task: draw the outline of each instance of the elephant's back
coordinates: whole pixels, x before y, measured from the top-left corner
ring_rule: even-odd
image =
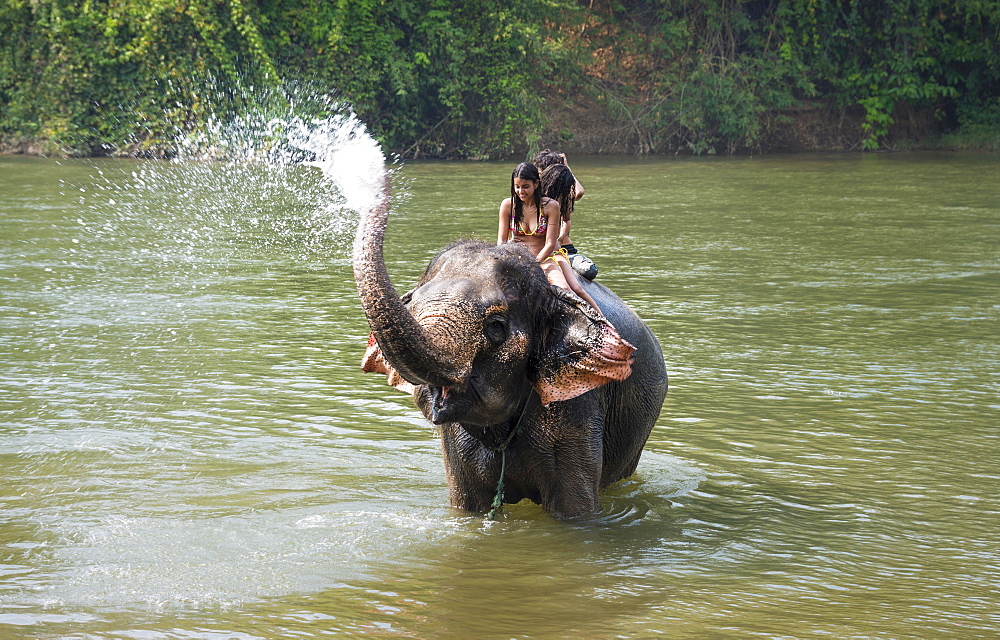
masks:
[[[651,330],[625,301],[604,285],[596,282],[588,282],[586,290],[598,303],[608,320],[613,324],[620,335],[636,347],[636,361],[647,367],[662,372],[664,379],[666,374],[661,348],[658,340]]]
[[[667,373],[660,344],[653,332],[623,300],[600,283],[590,283],[587,290],[598,303],[609,320],[623,337],[636,347],[631,375],[623,381],[610,383],[601,389],[608,401],[604,427],[604,462],[600,486],[605,486],[629,476],[634,472],[644,445],[659,415],[668,387]]]

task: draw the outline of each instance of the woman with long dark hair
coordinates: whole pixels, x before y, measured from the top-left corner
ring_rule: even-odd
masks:
[[[565,154],[546,149],[538,153],[533,162],[539,171],[542,178],[544,195],[558,199],[561,197],[549,191],[557,188],[561,194],[570,194],[573,203],[583,197],[584,193],[583,186],[573,173],[568,164]],[[564,211],[563,216],[559,241],[560,247],[566,251],[571,266],[575,271],[588,280],[592,280],[598,275],[598,269],[591,259],[579,252],[570,237],[572,206],[568,213]],[[546,184],[546,174],[549,169],[554,167],[563,167],[556,170],[559,180],[553,180]],[[572,177],[572,190],[568,183],[560,182]]]
[[[565,252],[559,248],[560,225],[563,208],[559,200],[542,195],[540,176],[537,169],[532,163],[521,163],[512,171],[511,184],[511,196],[501,201],[498,217],[498,245],[508,242],[522,242],[533,254],[551,284],[570,290],[584,300],[600,315],[600,310],[596,303],[582,287],[575,271],[571,268]]]

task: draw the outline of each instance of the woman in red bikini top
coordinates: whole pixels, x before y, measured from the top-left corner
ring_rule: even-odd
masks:
[[[559,250],[561,212],[559,202],[541,195],[539,174],[535,166],[529,163],[521,163],[513,171],[511,181],[511,197],[501,201],[498,218],[498,246],[507,242],[521,242],[534,254],[550,283],[574,292],[601,314],[596,302],[583,289],[564,252]]]

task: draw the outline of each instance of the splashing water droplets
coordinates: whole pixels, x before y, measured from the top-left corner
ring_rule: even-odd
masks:
[[[307,244],[323,241],[344,248],[344,237],[351,237],[358,213],[373,205],[378,196],[385,170],[385,159],[379,146],[356,116],[335,103],[326,102],[333,112],[322,117],[305,118],[295,115],[265,117],[263,113],[252,113],[227,121],[212,119],[204,131],[179,140],[177,162],[188,162],[209,159],[220,160],[237,174],[243,174],[258,186],[256,208],[263,216],[250,211],[249,220],[254,227],[263,224],[267,227],[268,217],[284,233],[292,226],[305,224],[314,236]],[[262,201],[289,202],[283,221],[277,221]]]
[[[167,244],[149,248],[162,255],[167,245],[182,248],[185,259],[202,252],[215,253],[205,259],[240,259],[261,249],[324,261],[346,257],[361,212],[376,203],[386,170],[383,152],[359,119],[350,110],[327,95],[316,95],[300,89],[277,95],[261,94],[256,103],[279,106],[260,107],[227,117],[211,116],[200,129],[176,137],[169,162],[146,161],[123,170],[112,180],[100,169],[89,186],[103,193],[102,202],[87,199],[87,207],[94,210],[112,208],[117,222],[113,236],[138,238],[150,235],[131,231],[154,230]],[[301,108],[307,115],[293,112]]]
[[[380,193],[385,169],[385,159],[377,142],[367,134],[361,122],[352,115],[344,121],[336,122],[330,120],[314,122],[312,127],[297,127],[290,138],[298,147],[315,155],[314,159],[307,164],[318,168],[337,185],[347,208],[358,213],[373,207]]]

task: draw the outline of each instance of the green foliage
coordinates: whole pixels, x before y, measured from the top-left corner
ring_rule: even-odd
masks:
[[[133,152],[159,153],[164,139],[213,109],[213,102],[226,94],[206,95],[203,88],[213,76],[232,88],[238,81],[276,82],[278,78],[254,23],[255,10],[239,0],[125,0],[81,3],[70,0],[5,1],[0,6],[0,30],[20,35],[3,42],[0,75],[8,80],[0,87],[0,132],[9,139],[40,139],[67,152],[84,154],[126,148]]]
[[[282,36],[304,44],[310,58],[302,70],[336,88],[387,146],[410,156],[431,155],[491,156],[508,152],[540,125],[541,115],[537,60],[541,41],[538,25],[530,17],[548,11],[546,4],[531,2],[508,3],[500,0],[474,0],[458,3],[447,0],[433,0],[417,3],[407,0],[355,0],[332,3],[307,3],[286,13],[278,29]]]
[[[991,109],[981,106],[984,97],[997,95],[1000,84],[1000,4],[994,0],[897,0],[893,1],[841,0],[832,3],[815,0],[682,0],[662,2],[625,0],[609,3],[590,3],[600,23],[614,26],[591,38],[595,51],[617,50],[589,71],[597,79],[597,97],[635,133],[637,148],[651,151],[688,149],[698,154],[755,149],[789,109],[807,100],[846,110],[863,109],[862,138],[857,141],[859,148],[875,150],[886,143],[899,108],[933,110],[944,127],[966,126],[966,119],[985,124]]]
[[[858,149],[888,147],[899,109],[930,111],[944,128],[995,141],[1000,119],[1000,2],[993,0],[584,0],[269,0],[0,0],[0,139],[13,146],[29,143],[76,153],[163,153],[174,134],[205,122],[212,114],[260,109],[288,81],[306,81],[347,101],[389,149],[405,156],[498,157],[535,148],[546,125],[567,141],[578,122],[548,122],[563,104],[583,107],[618,136],[608,148],[646,153],[684,150],[704,154],[757,151],[802,101],[863,114]]]
[[[865,111],[863,126],[866,135],[860,145],[866,149],[878,149],[894,121],[894,113],[902,105],[943,110],[961,108],[966,101],[995,93],[1000,84],[1000,51],[996,44],[1000,35],[1000,10],[997,2],[953,0],[897,0],[890,2],[868,2],[861,0],[821,3],[814,0],[781,0],[776,14],[785,24],[784,50],[789,60],[794,60],[821,86],[827,99],[843,106],[860,105]]]
[[[801,95],[813,95],[814,88],[775,36],[775,20],[751,13],[762,3],[745,0],[708,1],[689,0],[680,2],[612,4],[594,9],[603,12],[601,21],[618,26],[605,37],[593,39],[596,50],[616,49],[617,59],[607,60],[608,68],[599,70],[598,99],[605,102],[607,110],[627,121],[641,152],[685,150],[698,154],[732,153],[757,149],[766,130],[770,114],[795,104]]]

